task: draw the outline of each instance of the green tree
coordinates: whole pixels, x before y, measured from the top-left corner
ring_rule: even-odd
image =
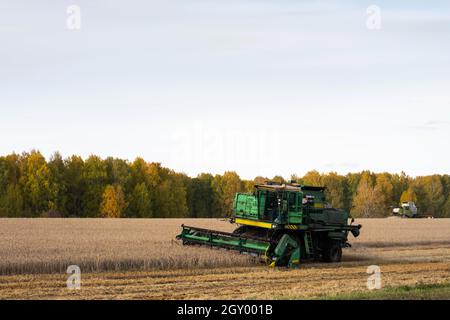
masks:
[[[24,206],[22,193],[18,184],[10,184],[7,188],[6,194],[0,198],[0,216],[13,217],[19,217],[23,215],[23,206]]]
[[[225,172],[223,176],[218,175],[214,176],[212,183],[213,188],[215,196],[215,216],[218,217],[229,216],[232,212],[234,197],[237,192],[242,192],[244,187],[242,182],[240,178],[236,173],[237,172],[229,171]]]
[[[20,156],[14,153],[5,157],[0,157],[0,196],[5,194],[8,186],[12,184],[18,184],[20,177],[20,160],[21,162]]]
[[[391,181],[393,188],[393,201],[397,203],[401,197],[402,194],[410,187],[411,179],[410,177],[405,174],[406,173],[402,171],[400,174],[393,174],[391,177]]]
[[[19,157],[15,154],[4,157],[0,157],[0,216],[14,216],[19,214],[23,214],[23,201],[20,186],[19,188],[18,183],[20,176]],[[16,201],[17,197],[20,197],[20,212],[17,212],[17,208]],[[18,193],[16,198],[15,193]]]
[[[441,217],[444,218],[450,218],[450,197],[449,195],[444,205],[442,210],[442,214]]]
[[[83,203],[83,216],[88,217],[93,217],[98,216],[99,211],[105,186],[107,185],[107,170],[106,165],[102,159],[97,156],[91,155],[85,162],[83,166],[83,170],[82,177],[84,186]]]
[[[82,158],[74,155],[64,161],[65,170],[64,173],[64,181],[66,193],[66,210],[69,215],[72,216],[80,217],[84,215],[84,205],[86,201],[84,200],[85,192],[87,187],[87,183],[84,178],[85,171],[84,168],[84,162]]]
[[[54,198],[52,201],[55,210],[65,215],[67,214],[67,209],[66,207],[68,199],[67,194],[67,188],[66,184],[65,173],[66,169],[64,161],[60,153],[57,152],[53,154],[48,163],[48,167],[50,171],[51,182],[54,189]]]
[[[185,182],[186,178],[186,174],[177,173],[171,170],[170,169],[169,177],[170,185],[171,193],[170,191],[171,199],[170,216],[175,217],[186,217],[188,213],[187,198],[187,190]]]
[[[186,175],[177,173],[169,169],[162,167],[160,163],[151,163],[147,165],[147,173],[149,181],[151,193],[151,199],[153,206],[153,212],[155,217],[186,217],[188,212],[186,185],[185,186]]]
[[[347,192],[347,186],[345,177],[341,176],[334,172],[330,172],[322,177],[323,184],[326,188],[326,198],[329,203],[335,208],[345,208],[347,204],[346,194]]]
[[[213,216],[214,192],[212,187],[212,183],[213,177],[211,174],[203,173],[192,179],[191,180],[187,189],[187,199],[189,211],[189,216],[195,218],[200,217],[204,218]]]
[[[120,159],[109,157],[103,162],[105,162],[107,174],[107,184],[117,184],[124,188],[128,186],[132,178],[130,165],[127,161]]]
[[[146,184],[142,182],[136,185],[131,195],[128,208],[128,212],[129,212],[128,216],[133,217],[148,218],[152,217],[152,205],[150,197]]]
[[[440,176],[436,175],[431,175],[433,176],[418,177],[412,182],[412,186],[415,193],[417,197],[417,205],[419,209],[422,213],[436,217],[440,217],[442,214],[442,210],[445,202],[444,189]]]
[[[353,206],[353,198],[355,197],[362,175],[361,173],[349,173],[346,175],[346,179],[348,194],[348,207],[347,207],[350,211]]]

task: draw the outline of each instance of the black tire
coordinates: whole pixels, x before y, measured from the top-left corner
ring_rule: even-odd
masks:
[[[342,247],[340,242],[338,241],[329,241],[325,248],[324,247],[322,257],[323,261],[333,263],[340,262],[342,258]]]

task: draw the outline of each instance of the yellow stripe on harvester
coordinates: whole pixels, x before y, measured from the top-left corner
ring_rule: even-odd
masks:
[[[286,224],[285,229],[296,230],[298,229],[298,226],[296,225],[287,225]]]
[[[272,227],[272,223],[263,222],[259,221],[248,220],[246,219],[236,218],[235,221],[235,223],[243,225],[255,226],[264,228],[271,229]]]

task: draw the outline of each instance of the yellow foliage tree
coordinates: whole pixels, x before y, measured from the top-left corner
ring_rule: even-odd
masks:
[[[125,201],[124,193],[123,193],[122,189],[119,185],[117,186],[107,185],[104,192],[102,197],[102,201],[100,209],[100,213],[102,217],[116,218],[120,218],[127,205]]]
[[[386,174],[381,174],[376,177],[376,181],[375,192],[380,199],[380,203],[383,207],[384,208],[380,208],[384,216],[388,216],[389,212],[388,208],[396,202],[394,201],[393,200],[393,186],[389,179],[388,175]]]
[[[401,203],[410,201],[417,202],[417,197],[414,191],[410,186],[407,190],[402,193],[400,200]]]
[[[307,172],[304,176],[303,179],[304,184],[310,186],[322,186],[322,175],[317,171],[315,170]]]
[[[364,173],[361,178],[356,194],[353,200],[353,204],[351,212],[353,217],[358,218],[364,218],[379,217],[384,216],[385,209],[383,202],[383,198],[378,188],[373,186],[369,174]]]

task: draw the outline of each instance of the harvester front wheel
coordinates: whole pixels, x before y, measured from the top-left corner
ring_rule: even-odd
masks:
[[[342,247],[340,242],[331,240],[327,244],[323,251],[323,256],[322,254],[323,261],[328,262],[340,262],[342,257]]]

